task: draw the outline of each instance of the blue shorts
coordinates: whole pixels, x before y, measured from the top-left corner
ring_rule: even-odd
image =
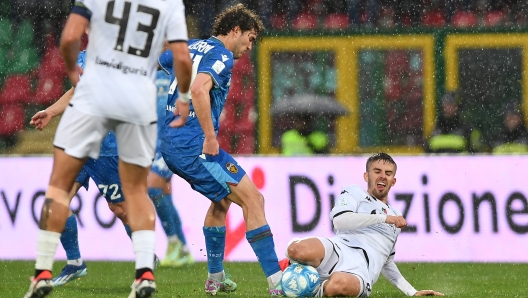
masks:
[[[168,181],[172,178],[173,173],[168,167],[164,160],[161,152],[158,147],[156,150],[155,156],[150,171],[160,176],[167,181]]]
[[[237,186],[246,173],[238,163],[227,153],[221,148],[219,154],[215,156],[211,156],[203,154],[198,156],[183,156],[171,155],[163,153],[163,156],[170,170],[187,181],[193,189],[199,192],[214,202],[218,202],[227,196],[230,192],[229,185]]]
[[[89,178],[92,178],[95,183],[98,187],[101,194],[109,203],[119,203],[125,200],[123,193],[118,171],[118,156],[100,156],[97,160],[89,158],[75,180],[88,190],[89,182]]]

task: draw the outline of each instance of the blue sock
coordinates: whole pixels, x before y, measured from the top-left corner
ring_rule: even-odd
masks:
[[[171,236],[176,235],[176,226],[175,221],[173,217],[175,213],[170,209],[174,209],[174,205],[172,204],[172,200],[170,201],[164,196],[161,188],[149,188],[148,191],[149,196],[152,200],[154,204],[157,214],[162,224],[166,236]]]
[[[75,215],[71,215],[71,216],[67,218],[66,224],[61,236],[60,240],[63,247],[66,253],[68,260],[75,260],[81,258],[79,247],[78,238],[77,220]]]
[[[131,229],[129,225],[125,224],[124,223],[124,227],[126,231],[126,232],[130,239],[131,239],[132,230]]]
[[[171,194],[164,194],[162,199],[167,206],[166,207],[168,212],[170,212],[169,217],[172,223],[170,227],[174,227],[174,230],[176,235],[182,243],[184,245],[186,245],[186,239],[184,233],[183,234],[182,223],[179,214],[173,203],[172,196]]]
[[[203,232],[205,237],[205,241],[207,253],[208,271],[211,275],[212,274],[224,271],[223,264],[224,254],[225,248],[226,230],[226,226],[216,227],[207,227],[203,226]]]
[[[267,278],[276,272],[280,271],[278,260],[275,250],[273,238],[269,225],[265,225],[261,227],[247,232],[246,233],[246,238],[250,244],[255,253],[260,264]]]

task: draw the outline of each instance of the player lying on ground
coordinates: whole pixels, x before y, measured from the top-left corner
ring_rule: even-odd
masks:
[[[232,201],[242,207],[246,226],[246,237],[256,255],[267,278],[271,295],[283,295],[280,286],[281,272],[275,251],[273,237],[264,213],[264,198],[243,170],[231,156],[219,147],[216,137],[219,127],[219,118],[225,103],[229,88],[234,59],[240,58],[245,52],[249,51],[263,27],[259,17],[239,3],[238,5],[224,11],[216,18],[213,31],[214,35],[210,39],[189,41],[189,48],[193,61],[194,80],[191,85],[191,110],[186,122],[174,116],[173,108],[179,100],[177,94],[178,82],[174,80],[170,88],[161,146],[163,157],[170,170],[187,181],[191,187],[211,200],[211,205],[205,217],[203,230],[205,237],[208,261],[208,276],[205,286],[206,293],[214,295],[219,291],[228,292],[236,289],[236,284],[225,275],[223,268],[226,229],[225,225],[227,212]],[[172,55],[168,52],[164,52],[159,59],[160,66],[172,74]],[[180,126],[176,129],[169,128]]]
[[[345,187],[338,198],[330,214],[336,235],[330,238],[316,237],[292,240],[287,249],[287,256],[290,261],[308,265],[315,267],[320,274],[321,284],[316,294],[317,297],[330,296],[341,296],[366,297],[370,296],[373,286],[381,273],[396,287],[408,296],[442,296],[444,294],[430,290],[417,291],[401,274],[394,262],[395,246],[400,231],[407,226],[406,220],[402,217],[400,212],[391,206],[387,201],[389,191],[396,182],[396,173],[397,167],[392,157],[384,153],[372,155],[367,161],[364,176],[368,188],[366,193],[361,187],[354,185]]]

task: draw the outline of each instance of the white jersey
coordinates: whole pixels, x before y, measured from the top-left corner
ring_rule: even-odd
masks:
[[[77,0],[72,11],[86,17],[90,20],[89,42],[87,50],[86,63],[82,79],[77,86],[71,103],[74,108],[90,114],[132,123],[147,125],[157,120],[156,105],[156,97],[157,91],[154,83],[158,66],[157,60],[163,48],[164,39],[170,41],[187,41],[187,30],[182,0]]]
[[[401,230],[392,224],[381,223],[352,230],[335,230],[336,235],[340,237],[345,245],[351,247],[362,248],[368,256],[368,268],[372,284],[376,282],[382,269],[389,257],[395,253],[395,244],[398,236]],[[347,212],[352,212],[366,214],[383,214],[397,216],[401,215],[401,212],[369,195],[367,192],[357,185],[352,185],[344,188],[336,201],[335,205],[330,214],[331,219],[340,214]]]

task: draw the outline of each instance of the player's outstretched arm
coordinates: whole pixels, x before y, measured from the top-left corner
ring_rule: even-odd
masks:
[[[80,47],[80,42],[81,38],[89,24],[89,20],[85,17],[75,13],[71,13],[68,18],[62,33],[60,45],[61,52],[65,61],[68,76],[74,86],[76,86],[82,73],[82,68],[76,63]]]
[[[46,127],[51,119],[56,116],[62,114],[68,105],[74,93],[74,88],[72,88],[62,95],[60,99],[52,105],[46,109],[38,112],[31,118],[30,125],[33,125],[36,129],[40,131]]]
[[[384,277],[393,285],[401,291],[408,296],[444,296],[444,294],[430,290],[425,290],[417,291],[402,275],[394,261],[394,253],[386,262],[383,267],[381,272]]]
[[[213,82],[211,76],[205,73],[198,73],[191,86],[191,92],[193,101],[193,105],[195,112],[205,136],[202,153],[209,155],[219,155],[219,146],[213,124],[211,113],[211,107],[209,91],[213,88]]]

